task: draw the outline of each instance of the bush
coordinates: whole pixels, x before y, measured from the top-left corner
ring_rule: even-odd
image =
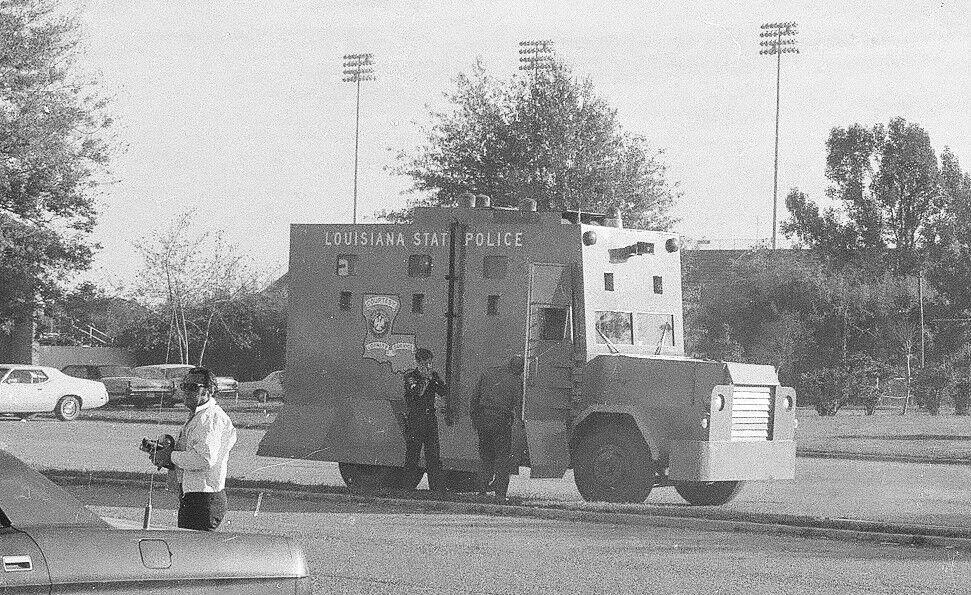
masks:
[[[953,378],[953,373],[950,367],[945,364],[938,364],[920,369],[915,372],[912,385],[917,404],[933,415],[939,414],[942,406],[952,390],[954,385]]]
[[[801,375],[801,381],[800,392],[808,398],[809,402],[821,416],[834,416],[844,403],[844,396],[846,381],[846,373],[840,368],[822,368]]]
[[[971,378],[963,378],[955,383],[953,393],[954,411],[956,415],[969,415],[971,412]]]

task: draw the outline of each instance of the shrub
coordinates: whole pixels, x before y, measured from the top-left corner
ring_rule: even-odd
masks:
[[[955,415],[969,415],[971,412],[971,378],[963,378],[954,384],[953,396],[954,408]]]
[[[801,375],[801,381],[800,392],[807,396],[810,403],[821,416],[834,416],[844,403],[844,394],[846,383],[846,374],[841,368],[822,368]]]
[[[945,364],[937,364],[916,370],[912,384],[917,404],[933,415],[939,414],[942,405],[953,388],[953,374],[951,368]]]

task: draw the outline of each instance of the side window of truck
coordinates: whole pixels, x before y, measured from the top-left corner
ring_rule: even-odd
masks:
[[[546,341],[559,341],[567,338],[567,331],[568,313],[566,308],[544,307],[538,310],[539,339]]]
[[[432,268],[432,260],[430,255],[420,254],[416,254],[409,257],[408,270],[409,277],[417,278],[430,277]]]
[[[355,276],[357,273],[357,265],[358,255],[354,254],[341,254],[337,256],[335,268],[336,275],[341,276]]]
[[[632,313],[628,312],[602,311],[596,311],[596,328],[597,332],[596,341],[599,344],[622,344],[633,345],[633,328]]]

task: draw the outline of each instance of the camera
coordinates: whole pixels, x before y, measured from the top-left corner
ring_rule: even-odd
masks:
[[[151,440],[148,438],[143,437],[139,447],[141,451],[148,453],[153,453],[159,450],[173,450],[175,446],[176,442],[175,438],[169,434],[164,434],[159,436],[157,440]]]

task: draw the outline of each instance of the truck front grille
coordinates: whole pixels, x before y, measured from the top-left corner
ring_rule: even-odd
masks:
[[[736,386],[733,391],[731,419],[731,441],[767,441],[772,439],[772,388],[765,386]]]

